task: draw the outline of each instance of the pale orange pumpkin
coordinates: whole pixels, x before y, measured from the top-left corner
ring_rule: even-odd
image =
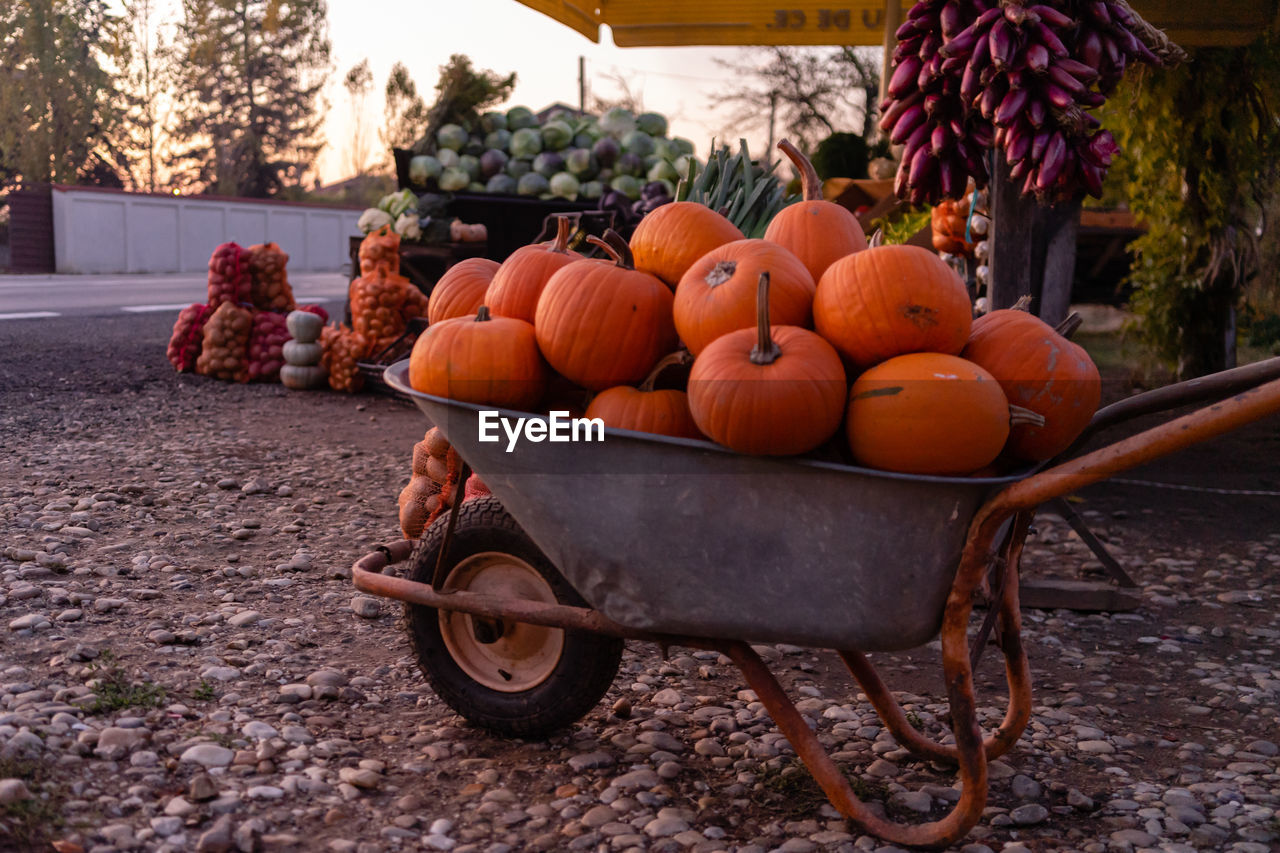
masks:
[[[770,274],[769,305],[771,322],[776,325],[810,326],[815,283],[805,266],[788,249],[766,240],[747,239],[728,243],[710,251],[691,266],[676,288],[673,311],[675,325],[682,342],[696,355],[717,338],[731,331],[755,326],[757,286],[761,272]]]
[[[672,318],[672,293],[658,277],[634,269],[626,241],[610,229],[605,239],[588,238],[607,252],[613,261],[587,259],[571,262],[552,275],[539,298],[534,324],[538,346],[551,366],[572,383],[593,391],[641,381],[662,355],[673,350],[677,341]]]
[[[839,428],[844,406],[847,379],[839,357],[832,346],[815,333],[796,326],[769,326],[769,273],[762,273],[757,286],[757,327],[737,330],[717,338],[696,357],[688,385],[689,405],[698,429],[715,441],[741,453],[764,455],[789,455],[809,452],[828,440]]]
[[[692,418],[686,393],[676,388],[655,389],[655,383],[664,370],[674,365],[687,363],[691,358],[687,352],[681,351],[662,358],[639,387],[617,386],[604,390],[594,397],[584,414],[588,418],[599,418],[607,427],[672,436],[698,439],[703,437]]]
[[[582,258],[580,254],[568,249],[571,226],[568,216],[557,216],[557,237],[551,242],[521,247],[511,254],[496,270],[483,300],[494,316],[504,316],[533,322],[539,297],[551,275],[569,263]]]
[[[459,317],[473,317],[484,301],[485,294],[499,266],[498,262],[485,258],[469,258],[452,265],[436,283],[429,297],[427,315],[429,324]]]
[[[824,199],[821,181],[810,161],[785,138],[777,145],[795,165],[801,177],[803,200],[784,208],[772,218],[763,238],[787,248],[803,262],[816,282],[831,264],[844,256],[867,249],[866,237],[855,215],[845,207]]]
[[[847,359],[859,367],[867,367],[897,355],[914,352],[934,352],[956,355],[965,347],[972,323],[972,311],[966,286],[958,275],[931,251],[908,245],[877,246],[842,258],[831,265],[819,280],[813,306],[815,329]]]
[[[969,340],[961,355],[983,367],[995,377],[1011,403],[1036,412],[1045,418],[1044,425],[1016,424],[1009,435],[1008,448],[1013,457],[1031,461],[1047,460],[1066,450],[1090,422],[1100,402],[1101,392],[1100,374],[1087,353],[1040,319],[1022,310],[1004,309],[990,312],[974,321]]]
[[[429,325],[415,343],[410,355],[409,378],[411,387],[420,392],[463,402],[529,411],[543,395],[546,382],[546,367],[539,352],[532,325],[510,318],[492,318],[486,306],[480,306],[474,318],[453,318]]]
[[[1010,432],[1011,406],[994,377],[980,366],[956,356],[936,353],[914,353],[894,357],[862,373],[850,389],[845,429],[852,454],[860,465],[903,473],[935,475],[964,475],[990,465],[1000,453]],[[1016,415],[1019,419],[1030,414],[1020,410]]]
[[[730,242],[744,239],[742,232],[723,215],[702,204],[694,202],[671,202],[655,208],[642,219],[632,235],[630,246],[636,269],[655,275],[674,290],[684,274],[693,263],[712,249]]]

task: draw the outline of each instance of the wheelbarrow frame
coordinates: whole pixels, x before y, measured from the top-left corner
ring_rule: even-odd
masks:
[[[883,818],[861,801],[782,687],[748,642],[737,638],[720,639],[645,631],[623,626],[594,609],[505,598],[459,590],[438,591],[430,585],[381,573],[411,555],[413,542],[406,540],[382,547],[355,563],[352,580],[359,590],[417,605],[511,621],[717,651],[731,658],[835,808],[867,831],[892,843],[923,847],[941,847],[963,838],[981,817],[988,793],[987,763],[1013,747],[1031,717],[1031,676],[1019,633],[1018,562],[1036,506],[1280,411],[1280,358],[1273,359],[1134,397],[1098,412],[1090,432],[1132,417],[1234,393],[1231,397],[1086,454],[1057,463],[1001,489],[980,506],[972,519],[944,610],[940,632],[944,674],[954,745],[938,743],[916,730],[864,655],[856,649],[837,650],[890,732],[902,746],[921,758],[958,766],[962,794],[947,816],[912,826]],[[1005,658],[1009,700],[1003,723],[985,739],[979,726],[972,677],[976,658],[986,640],[982,634],[971,651],[968,634],[975,595],[988,582],[998,591],[998,640]]]

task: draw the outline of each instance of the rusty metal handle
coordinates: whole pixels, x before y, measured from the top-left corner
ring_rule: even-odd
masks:
[[[970,527],[970,540],[980,527],[999,523],[1015,510],[1033,508],[1053,498],[1068,494],[1117,474],[1233,430],[1280,411],[1280,379],[1276,379],[1087,454],[1055,466],[1009,486],[999,492],[980,508]]]
[[[1275,379],[1280,379],[1280,356],[1141,393],[1104,407],[1096,413],[1084,431],[1062,457],[1069,456],[1100,431],[1120,423],[1145,415],[1157,413],[1188,405],[1220,399]]]

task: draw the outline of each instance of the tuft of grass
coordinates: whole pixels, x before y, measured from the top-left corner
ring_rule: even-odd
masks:
[[[781,809],[787,818],[811,817],[827,800],[826,796],[802,762],[794,758],[790,763],[779,768],[762,768],[757,779],[761,787],[760,804]],[[842,773],[857,797],[864,802],[877,801],[887,804],[890,792],[888,786],[882,783],[869,782],[861,778],[850,768],[841,768]]]
[[[135,682],[110,650],[105,650],[89,668],[94,674],[93,702],[85,708],[88,713],[101,714],[132,707],[158,707],[166,696],[162,686],[147,682]]]
[[[206,679],[202,679],[200,683],[195,689],[192,694],[193,700],[206,702],[216,700],[217,694],[212,683]]]
[[[42,784],[45,779],[45,767],[37,762],[11,758],[0,758],[0,778],[17,778],[24,781],[33,794],[32,798],[0,806],[0,850],[47,850],[55,832],[65,824],[62,811],[62,797],[56,794],[42,796]]]

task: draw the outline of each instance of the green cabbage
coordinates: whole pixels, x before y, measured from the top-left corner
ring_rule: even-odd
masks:
[[[447,124],[439,128],[436,138],[438,147],[444,149],[459,150],[467,143],[469,138],[467,133],[461,126],[454,124]]]
[[[411,158],[409,165],[409,182],[415,186],[424,187],[433,179],[438,178],[444,168],[437,158],[426,155],[419,155]]]
[[[552,176],[549,182],[550,193],[554,196],[571,200],[576,199],[580,185],[577,178],[567,172],[560,172]]]
[[[513,133],[509,147],[510,153],[514,158],[531,159],[542,151],[543,140],[539,131],[534,128],[521,128]]]

